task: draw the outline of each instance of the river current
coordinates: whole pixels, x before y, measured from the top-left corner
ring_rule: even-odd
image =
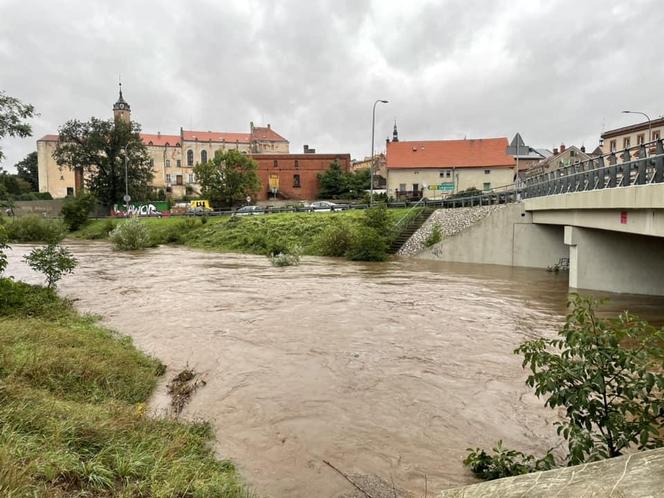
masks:
[[[74,275],[64,278],[59,290],[74,301],[79,310],[100,315],[108,326],[132,337],[138,347],[168,364],[168,377],[188,365],[203,374],[208,385],[198,390],[182,416],[210,420],[216,430],[218,455],[233,459],[249,484],[263,497],[338,497],[350,492],[349,483],[322,461],[328,461],[346,473],[374,475],[422,497],[426,485],[430,492],[475,481],[461,463],[469,447],[491,447],[501,438],[506,446],[541,454],[559,443],[555,435],[556,412],[545,408],[524,383],[526,374],[513,350],[525,339],[554,335],[564,319],[568,294],[566,275],[531,269],[445,263],[404,258],[382,263],[353,263],[337,259],[305,257],[299,267],[273,268],[266,257],[194,251],[186,248],[165,246],[138,253],[113,252],[107,243],[68,243],[81,264]],[[663,299],[614,295],[604,309],[608,314],[628,308],[646,318],[661,320],[664,316]],[[9,253],[9,275],[33,283],[42,282],[21,260],[30,246],[15,245]],[[152,404],[157,412],[167,404],[162,385]]]

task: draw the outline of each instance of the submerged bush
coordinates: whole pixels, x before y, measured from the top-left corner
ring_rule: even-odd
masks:
[[[15,242],[42,242],[51,243],[58,242],[63,239],[67,230],[65,225],[61,220],[44,218],[36,215],[29,215],[16,218],[11,222],[6,224],[7,235],[9,240]]]
[[[351,243],[346,253],[346,257],[351,260],[358,261],[384,261],[388,258],[387,250],[388,248],[386,239],[373,228],[363,227],[354,231],[351,241]]]
[[[464,465],[468,466],[473,473],[482,479],[491,480],[506,477],[524,474],[536,471],[542,471],[549,470],[555,467],[555,463],[553,455],[549,452],[542,459],[537,459],[531,455],[527,455],[521,452],[504,448],[502,445],[502,441],[498,441],[497,445],[493,450],[493,454],[490,455],[486,452],[478,448],[474,449],[464,460]]]
[[[427,237],[424,243],[425,247],[431,247],[438,243],[442,240],[442,232],[440,226],[437,224],[433,224],[431,233]]]
[[[150,235],[147,226],[137,218],[133,218],[117,225],[109,235],[111,241],[118,250],[140,250],[152,246]]]
[[[337,257],[341,257],[345,256],[351,245],[352,241],[352,229],[345,223],[339,222],[324,229],[319,235],[315,241],[315,245],[319,254],[323,256]]]
[[[35,248],[23,258],[33,270],[42,273],[46,276],[48,288],[53,288],[63,275],[68,274],[73,272],[78,263],[69,250],[55,243],[50,244],[43,248]]]
[[[276,267],[295,266],[300,264],[300,258],[302,253],[302,249],[300,246],[296,246],[285,252],[274,253],[269,256],[271,261],[272,265]]]

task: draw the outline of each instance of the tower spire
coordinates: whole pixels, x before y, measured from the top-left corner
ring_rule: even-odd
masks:
[[[131,109],[129,104],[124,100],[122,90],[122,84],[119,80],[119,96],[117,101],[113,106],[114,117],[116,121],[121,120],[130,123],[130,115]]]
[[[399,142],[397,124],[396,120],[395,118],[393,132],[393,136],[392,141],[395,142]]]

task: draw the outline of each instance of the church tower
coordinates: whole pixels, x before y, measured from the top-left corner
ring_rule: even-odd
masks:
[[[114,118],[115,122],[123,121],[130,124],[130,114],[131,112],[130,105],[124,100],[122,92],[121,83],[119,83],[119,97],[117,101],[113,106]]]
[[[392,142],[399,142],[397,126],[396,120],[395,119],[393,133],[393,137]]]

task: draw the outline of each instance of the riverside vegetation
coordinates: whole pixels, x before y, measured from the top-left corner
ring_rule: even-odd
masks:
[[[0,278],[0,496],[64,497],[139,496],[164,497],[246,497],[250,495],[230,462],[216,460],[210,445],[213,438],[210,426],[203,422],[188,423],[166,418],[155,419],[147,415],[146,403],[165,368],[159,361],[138,351],[127,337],[122,337],[99,325],[94,318],[78,315],[69,302],[58,297],[54,290]],[[0,275],[6,266],[4,228],[0,226]]]
[[[560,421],[556,422],[557,431],[567,443],[567,453],[560,465],[575,465],[618,456],[631,451],[664,447],[664,329],[658,329],[626,312],[613,320],[602,319],[596,315],[598,300],[574,295],[570,303],[571,310],[557,339],[538,339],[527,341],[514,351],[524,356],[523,365],[532,371],[526,381],[538,397],[544,397],[546,407],[565,409]],[[479,448],[472,450],[464,462],[477,475],[485,479],[493,479],[553,468],[556,464],[551,450],[541,458],[506,448],[499,442],[491,454]]]

